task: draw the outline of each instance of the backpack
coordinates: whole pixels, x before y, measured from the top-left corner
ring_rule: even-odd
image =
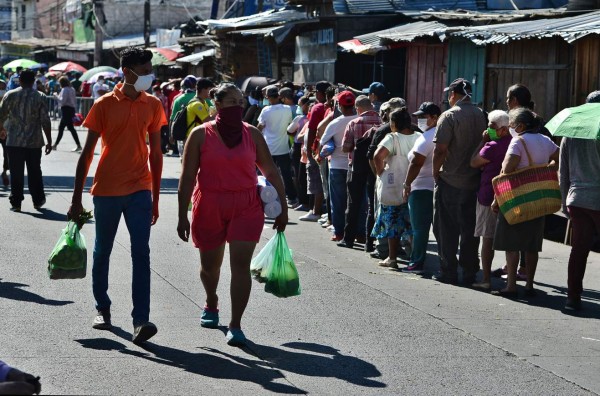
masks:
[[[176,114],[171,124],[171,128],[170,133],[174,140],[181,141],[186,140],[188,130],[192,126],[195,121],[188,125],[187,120],[187,107],[195,100],[192,100],[178,112]]]

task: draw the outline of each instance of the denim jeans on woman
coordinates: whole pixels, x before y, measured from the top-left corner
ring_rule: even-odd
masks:
[[[331,207],[332,223],[334,227],[334,231],[335,235],[340,237],[344,235],[345,215],[347,200],[347,190],[346,183],[348,171],[343,169],[329,169],[329,194],[331,202]]]
[[[412,251],[410,259],[410,264],[424,264],[426,257],[427,248],[429,239],[429,233],[433,218],[433,191],[429,190],[417,190],[411,192],[408,198],[408,204],[412,229],[413,237]]]
[[[107,292],[108,288],[109,261],[119,223],[122,215],[124,216],[126,225],[130,235],[132,263],[133,267],[132,280],[132,289],[133,309],[132,314],[134,326],[149,321],[150,303],[150,252],[149,243],[152,214],[152,204],[151,193],[148,189],[124,196],[93,196],[96,236],[93,257],[92,279],[93,291],[97,310],[108,310],[112,304]]]

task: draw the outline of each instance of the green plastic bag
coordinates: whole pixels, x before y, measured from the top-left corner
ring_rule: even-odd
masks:
[[[257,272],[260,267],[259,281],[264,281],[265,285],[265,291],[274,295],[282,298],[300,295],[301,291],[299,277],[297,270],[292,258],[292,253],[287,244],[286,238],[282,232],[278,232],[260,252],[251,264],[251,269],[254,268],[256,279],[258,272]]]
[[[69,221],[66,228],[62,230],[62,234],[51,253],[48,259],[48,272],[50,279],[78,279],[85,278],[87,266],[87,252],[85,239],[79,228],[75,222]]]

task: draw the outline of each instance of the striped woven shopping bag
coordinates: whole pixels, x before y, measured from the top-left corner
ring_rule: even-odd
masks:
[[[496,200],[502,213],[509,224],[513,225],[557,212],[561,207],[561,196],[557,172],[546,165],[531,166],[532,160],[524,140],[521,139],[528,157],[529,166],[507,174],[502,174],[494,178],[492,182]]]

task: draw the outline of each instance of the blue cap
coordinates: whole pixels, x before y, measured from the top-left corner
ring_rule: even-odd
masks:
[[[187,75],[182,82],[182,87],[184,88],[191,89],[195,89],[197,81],[195,77],[192,75]]]
[[[383,97],[387,94],[387,90],[385,86],[382,83],[378,82],[372,82],[368,88],[363,89],[363,93],[366,94],[375,94],[378,98],[382,98]]]

